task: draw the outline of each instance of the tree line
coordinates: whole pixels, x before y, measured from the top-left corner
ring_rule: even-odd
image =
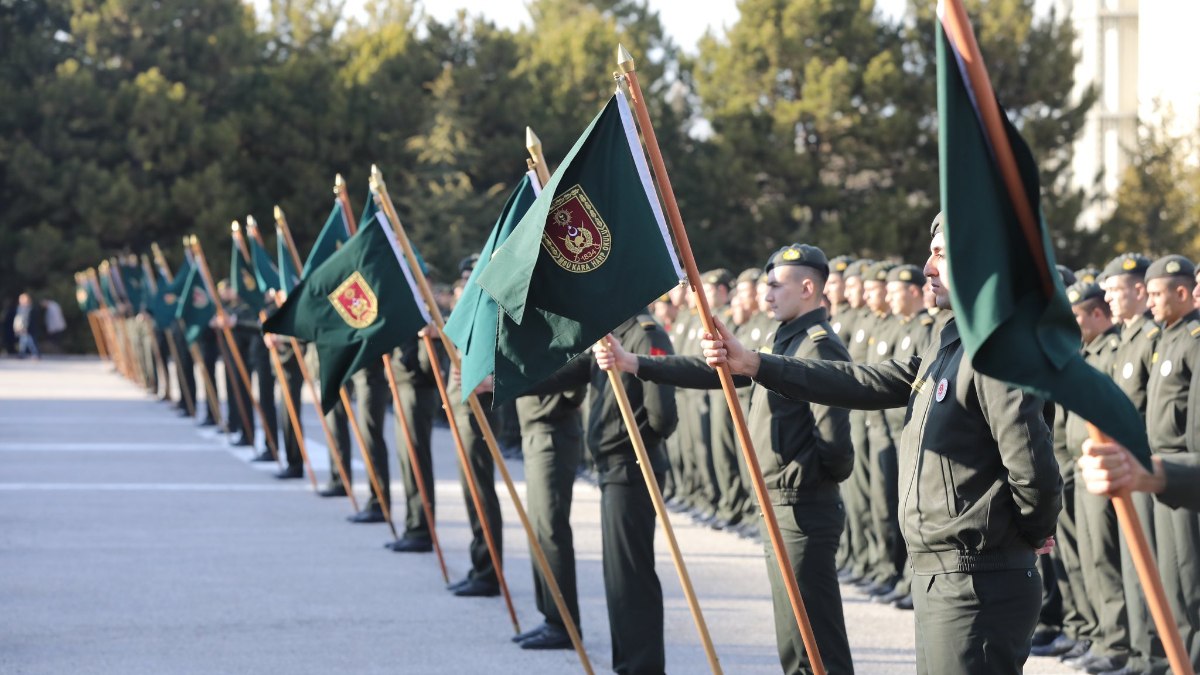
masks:
[[[230,221],[251,214],[266,225],[275,203],[285,210],[301,251],[306,251],[332,205],[332,175],[341,171],[357,200],[365,199],[369,164],[378,162],[414,242],[445,281],[456,276],[456,261],[481,246],[509,190],[525,169],[524,129],[535,128],[553,166],[613,91],[614,48],[620,41],[633,51],[675,189],[701,265],[739,269],[761,264],[772,251],[792,241],[815,242],[829,252],[922,261],[928,223],[938,208],[933,2],[913,2],[904,18],[887,17],[863,0],[740,0],[740,20],[687,52],[674,42],[645,0],[530,0],[530,25],[514,31],[462,13],[446,23],[430,18],[411,0],[368,0],[362,12],[348,15],[344,0],[270,0],[261,15],[239,0],[0,0],[0,297],[8,300],[24,289],[70,303],[74,271],[122,250],[143,251],[156,240],[179,260],[179,237],[196,232],[223,274]],[[1200,209],[1187,185],[1200,185],[1170,139],[1148,137],[1121,189],[1115,215],[1094,232],[1076,231],[1078,217],[1093,193],[1070,185],[1070,156],[1096,92],[1073,96],[1074,31],[1067,16],[1034,13],[1033,0],[968,0],[998,95],[1040,161],[1044,210],[1064,262],[1075,267],[1130,248],[1200,254],[1194,228]]]

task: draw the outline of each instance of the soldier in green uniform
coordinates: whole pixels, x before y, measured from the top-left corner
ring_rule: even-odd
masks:
[[[898,265],[888,272],[886,287],[886,300],[892,313],[891,331],[884,337],[890,344],[891,359],[902,360],[923,353],[932,341],[934,320],[923,308],[924,273],[916,265]],[[890,562],[899,578],[891,592],[877,595],[872,599],[884,603],[895,604],[899,609],[912,610],[911,587],[911,567],[906,564],[907,552],[899,529],[898,512],[898,465],[893,444],[887,463],[881,461],[878,468],[884,475],[886,517],[884,538],[888,545]],[[897,407],[884,410],[884,420],[895,441],[904,427],[906,409]]]
[[[740,522],[747,493],[739,468],[738,449],[731,413],[721,390],[707,392],[708,398],[710,427],[709,438],[711,476],[715,483],[715,512],[705,523],[714,529],[721,530],[734,527]],[[731,305],[732,275],[728,270],[719,269],[711,272],[702,280],[702,286],[715,316],[732,325],[734,311]],[[743,318],[748,320],[749,316],[743,314]]]
[[[669,481],[673,494],[671,508],[676,511],[696,511],[703,500],[699,483],[699,472],[696,466],[696,444],[702,444],[707,448],[707,439],[702,436],[697,438],[702,429],[706,435],[709,429],[707,418],[707,397],[700,397],[701,392],[681,390],[675,392],[679,420],[677,430],[668,441],[668,452],[672,453],[673,480]],[[689,348],[694,349],[695,337],[701,326],[694,294],[684,289],[684,308],[680,312],[670,334],[674,349],[678,354]]]
[[[581,407],[586,397],[586,387],[580,386],[567,391],[539,396],[524,396],[517,399],[516,408],[520,417],[526,486],[526,504],[529,520],[575,624],[580,627],[573,533],[570,522],[575,473],[582,459],[583,436]],[[545,618],[542,624],[513,638],[524,649],[568,649],[572,647],[564,622],[540,568],[535,562],[533,569],[536,606]]]
[[[231,437],[231,443],[236,446],[254,447],[255,430],[254,411],[249,392],[235,364],[226,362],[224,371],[227,396],[227,430]],[[243,359],[243,364],[256,331],[257,320],[252,318],[249,306],[242,301],[228,282],[223,280],[217,283],[218,296],[226,311],[225,322],[222,326],[220,316],[214,316],[210,323],[219,334],[217,340],[225,341],[224,327],[230,328],[234,344],[225,346],[227,353],[235,346]],[[265,451],[253,457],[253,461],[274,461],[269,452]],[[248,419],[241,419],[243,406]],[[228,353],[229,358],[234,359],[233,353]]]
[[[1138,254],[1122,254],[1108,263],[1099,278],[1115,322],[1120,326],[1120,344],[1114,356],[1112,374],[1116,382],[1145,418],[1146,414],[1147,386],[1154,367],[1154,360],[1161,331],[1148,311],[1145,275],[1152,261]],[[1143,672],[1164,672],[1167,666],[1156,628],[1150,617],[1147,602],[1126,541],[1121,537],[1121,567],[1129,625],[1131,648],[1129,666],[1131,670]],[[1153,497],[1136,493],[1130,496],[1150,546],[1155,546]]]
[[[826,669],[830,673],[853,673],[834,556],[846,521],[838,484],[849,476],[853,465],[847,411],[788,399],[763,386],[753,386],[747,422],[799,588],[807,606]],[[762,347],[762,352],[845,362],[850,357],[827,321],[823,304],[823,286],[829,266],[820,248],[794,243],[773,254],[766,266],[771,290],[767,296],[773,317],[781,322],[771,345]],[[615,367],[650,382],[662,382],[678,386],[713,389],[721,387],[715,372],[698,357],[638,357],[614,346],[597,357],[602,367]],[[769,544],[766,548],[768,574],[772,587],[777,645],[784,673],[812,672],[773,552]]]
[[[423,483],[429,491],[430,511],[436,510],[431,449],[433,418],[440,403],[432,368],[442,368],[438,355],[431,356],[417,335],[413,335],[393,351],[391,365],[401,409],[393,411],[398,417],[403,416],[404,424],[396,423],[396,437],[399,472],[405,489],[404,531],[400,539],[389,543],[389,547],[395,552],[428,552],[432,550],[431,523],[427,520],[415,473],[420,470]],[[410,441],[419,466],[414,467],[408,451]],[[411,439],[405,436],[405,425],[411,434]]]
[[[586,442],[599,470],[601,495],[602,564],[612,643],[612,669],[617,673],[661,674],[665,672],[662,589],[654,567],[654,508],[605,371],[597,367],[595,359],[581,355],[530,392],[539,396],[590,384]],[[642,382],[629,374],[621,376],[655,475],[661,485],[667,465],[664,440],[672,434],[678,422],[674,387]],[[648,355],[669,355],[673,351],[667,334],[647,313],[627,320],[612,332],[612,336],[630,352]]]
[[[666,440],[666,449],[669,461],[669,468],[663,482],[663,496],[668,509],[677,512],[685,510],[690,498],[685,474],[687,469],[680,446],[681,433],[676,432]],[[689,290],[687,286],[679,284],[666,293],[675,309],[674,316],[670,324],[660,323],[667,332],[675,350],[683,346],[686,339],[688,324],[695,312],[688,306]]]
[[[852,257],[847,255],[842,255],[829,260],[829,276],[825,288],[825,295],[829,305],[830,323],[839,338],[845,343],[848,338],[843,329],[850,327],[843,323],[844,314],[851,309],[846,296],[844,274],[849,265],[854,261]]]
[[[1195,284],[1195,267],[1188,259],[1178,255],[1170,255],[1154,261],[1145,274],[1149,308],[1162,329],[1158,352],[1147,390],[1147,432],[1151,449],[1165,458],[1194,462],[1200,450],[1200,343],[1200,312],[1194,308],[1192,296]],[[1154,506],[1157,558],[1166,594],[1186,649],[1194,665],[1200,666],[1200,523],[1192,512],[1174,510],[1157,502]]]
[[[262,339],[266,348],[277,352],[284,379],[279,385],[286,388],[298,414],[300,410],[302,379],[298,359],[303,357],[303,350],[297,355],[290,340],[280,340],[271,334],[264,334]],[[303,458],[300,452],[298,438],[292,425],[290,416],[285,403],[280,422],[283,428],[283,444],[287,465],[274,475],[278,479],[295,479],[302,478],[304,474]],[[297,420],[298,424],[302,424],[302,420]],[[300,343],[302,350],[304,346]]]
[[[749,268],[738,275],[735,295],[732,304],[733,311],[731,328],[743,343],[755,349],[771,345],[778,324],[771,316],[769,311],[761,308],[758,291],[760,284],[768,276],[759,268]],[[760,536],[758,519],[759,509],[753,486],[753,481],[739,447],[737,451],[739,471],[744,496],[740,511],[740,523],[734,528],[741,537],[757,540]],[[739,402],[743,410],[747,410],[750,403],[751,386],[741,386],[737,390]]]
[[[1036,560],[1053,533],[1061,502],[1061,481],[1054,458],[1044,402],[1002,382],[976,372],[967,356],[952,319],[942,330],[939,341],[919,356],[877,364],[849,364],[832,361],[799,359],[748,351],[727,331],[704,342],[704,355],[711,366],[726,364],[780,395],[827,405],[880,409],[908,404],[908,418],[900,445],[901,524],[914,574],[913,592],[916,615],[918,673],[1020,673],[1028,656],[1031,637],[1038,618],[1042,591]],[[940,216],[932,229],[931,256],[924,268],[942,307],[950,308]]]
[[[839,580],[850,583],[868,583],[870,557],[875,539],[870,527],[870,474],[866,416],[863,411],[851,410],[849,416],[851,427],[851,438],[855,453],[855,466],[852,475],[841,487],[847,513],[847,523],[844,548],[846,556],[839,560]],[[843,274],[846,299],[850,309],[843,313],[841,331],[847,338],[844,342],[853,361],[860,362],[866,357],[868,328],[874,323],[869,309],[865,304],[863,280],[865,272],[875,261],[862,259],[850,264]]]
[[[872,581],[863,588],[870,597],[882,597],[891,594],[900,576],[898,563],[902,565],[903,556],[896,551],[904,547],[898,538],[891,539],[889,522],[895,518],[890,506],[895,487],[888,487],[896,470],[896,445],[884,410],[866,411],[868,465],[868,501],[869,529],[874,547],[870,550],[868,578]],[[894,320],[886,299],[888,274],[895,266],[892,262],[882,261],[874,263],[866,269],[863,278],[864,300],[873,321],[866,337],[867,349],[862,362],[873,363],[886,361],[892,356]]]
[[[1096,614],[1097,626],[1089,653],[1067,662],[1093,672],[1107,673],[1124,668],[1129,659],[1130,647],[1129,630],[1121,571],[1121,558],[1116,514],[1108,499],[1077,489],[1074,493],[1079,559],[1085,594]],[[1110,307],[1104,301],[1104,291],[1094,283],[1078,281],[1067,289],[1067,296],[1082,334],[1084,359],[1100,372],[1111,372],[1114,356],[1120,343],[1119,329],[1112,324]],[[1066,445],[1074,465],[1081,452],[1083,442],[1088,436],[1086,420],[1069,411],[1066,416]]]
[[[351,523],[375,523],[384,522],[382,504],[386,503],[390,508],[390,477],[388,449],[384,434],[387,404],[390,400],[390,393],[382,362],[369,364],[352,375],[351,384],[356,410],[356,417],[377,475],[379,491],[372,485],[370,499],[358,513],[347,518]],[[346,471],[350,472],[350,462],[346,461]],[[344,446],[348,455],[349,443]]]

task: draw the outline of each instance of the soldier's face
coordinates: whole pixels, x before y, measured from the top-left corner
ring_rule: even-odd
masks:
[[[702,286],[708,303],[710,307],[724,307],[728,302],[729,292],[727,286],[705,283]]]
[[[939,231],[931,240],[930,249],[930,256],[924,267],[924,273],[928,280],[930,289],[934,296],[937,308],[946,309],[951,309],[948,282],[947,266],[945,254],[945,243],[943,234]]]
[[[1193,305],[1195,309],[1200,310],[1200,274],[1198,274],[1196,278],[1196,285],[1194,286],[1192,295],[1193,299]]]
[[[1148,306],[1155,320],[1165,326],[1171,326],[1192,309],[1192,291],[1180,283],[1177,278],[1169,277],[1159,277],[1146,282],[1148,293]]]
[[[1114,318],[1121,320],[1131,319],[1145,311],[1146,293],[1145,286],[1139,278],[1132,275],[1124,274],[1108,277],[1103,284],[1105,292],[1104,299],[1108,304]]]
[[[774,267],[768,274],[768,288],[766,299],[770,315],[776,320],[786,322],[798,317],[816,308],[819,304],[813,283],[797,266]]]
[[[872,311],[879,313],[883,313],[888,311],[888,305],[886,299],[886,282],[873,280],[863,282],[864,294],[864,298],[867,305]]]
[[[1078,305],[1072,305],[1071,310],[1081,331],[1082,343],[1088,344],[1107,329],[1111,324],[1103,314],[1094,309],[1091,302],[1086,302]]]
[[[921,300],[921,295],[917,292],[917,288],[908,282],[900,281],[889,281],[886,287],[887,291],[886,296],[888,306],[893,314],[901,316],[908,316],[914,313],[917,309]]]
[[[755,283],[746,281],[738,283],[731,303],[734,307],[746,312],[753,313],[757,308],[758,303]]]
[[[863,287],[861,277],[852,277],[843,279],[844,295],[847,302],[852,308],[857,308],[863,306]]]
[[[826,282],[825,289],[825,294],[831,304],[836,305],[844,302],[844,289],[843,278],[841,274],[831,274]]]

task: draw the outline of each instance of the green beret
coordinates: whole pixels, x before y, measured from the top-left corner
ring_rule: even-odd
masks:
[[[925,282],[925,276],[922,269],[915,265],[906,264],[893,267],[887,276],[887,282],[905,282],[917,286],[923,286]]]
[[[804,244],[794,243],[780,249],[770,257],[764,269],[767,273],[776,266],[805,266],[819,271],[824,278],[828,278],[829,270],[829,262],[823,251],[817,247]]]
[[[1195,277],[1195,265],[1183,255],[1167,255],[1155,261],[1148,267],[1145,277],[1147,281],[1152,279],[1172,276]]]
[[[749,268],[740,273],[736,279],[736,283],[739,284],[746,282],[757,284],[763,274],[762,270],[756,267],[754,268]]]
[[[1073,306],[1093,299],[1103,299],[1104,295],[1103,289],[1097,284],[1093,282],[1078,281],[1066,288],[1066,294],[1069,301]]]
[[[1128,274],[1143,278],[1151,264],[1150,260],[1141,254],[1133,253],[1127,253],[1119,256],[1110,261],[1104,268],[1099,278],[1101,281],[1108,278]]]
[[[931,238],[936,235],[942,230],[944,217],[942,212],[940,210],[933,220],[930,227],[930,234]]]
[[[733,278],[732,274],[728,269],[722,268],[709,271],[703,274],[701,279],[702,283],[717,286],[724,286],[728,289],[732,283]]]
[[[1069,286],[1075,283],[1076,279],[1074,273],[1069,268],[1059,263],[1056,267],[1064,286]]]
[[[843,274],[849,265],[854,262],[854,257],[847,255],[842,255],[834,258],[829,261],[829,266],[830,274]]]
[[[1088,266],[1075,271],[1074,274],[1077,282],[1094,283],[1099,279],[1101,272],[1096,268]]]
[[[847,279],[857,277],[862,278],[867,268],[875,262],[869,259],[860,259],[849,264],[843,273],[843,278]]]
[[[877,281],[886,282],[888,279],[888,275],[895,266],[893,262],[881,261],[873,264],[864,271],[863,278],[864,281]]]

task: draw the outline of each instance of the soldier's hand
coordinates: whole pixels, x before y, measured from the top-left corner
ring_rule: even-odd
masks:
[[[268,349],[275,350],[278,343],[278,340],[274,333],[264,333],[263,340]]]
[[[602,369],[607,371],[612,370],[629,373],[636,375],[638,368],[638,361],[637,356],[625,350],[618,339],[610,334],[595,344],[592,349],[597,365]]]
[[[1056,544],[1054,537],[1050,536],[1045,541],[1041,547],[1035,550],[1035,554],[1040,555],[1045,554],[1049,554],[1053,549]]]
[[[715,368],[724,365],[728,365],[734,374],[740,374],[754,377],[757,373],[760,361],[758,353],[747,349],[737,340],[722,322],[713,318],[719,335],[715,336],[706,332],[701,335],[701,342],[704,356],[708,365]]]
[[[449,372],[449,378],[452,386],[461,388],[461,372],[457,366],[451,365]]]
[[[1111,442],[1096,442],[1089,438],[1083,443],[1083,455],[1076,461],[1088,490],[1094,494],[1113,495],[1123,490],[1150,492],[1161,492],[1165,487],[1165,473],[1158,457],[1152,458],[1155,470],[1153,474],[1148,471],[1121,445]]]
[[[489,375],[475,388],[474,392],[478,395],[492,393],[494,390],[494,375]]]

